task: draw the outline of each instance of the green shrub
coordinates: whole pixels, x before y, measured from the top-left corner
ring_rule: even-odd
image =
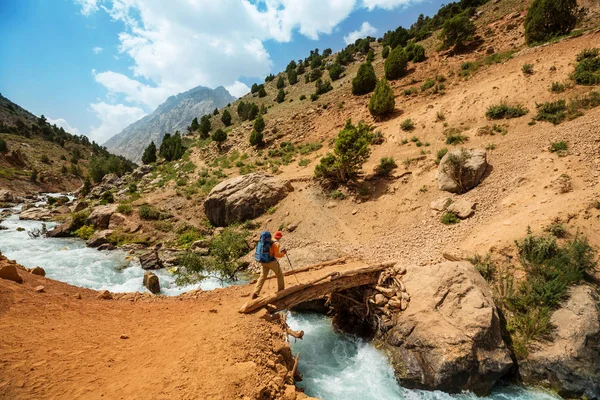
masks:
[[[74,232],[85,225],[89,216],[89,212],[88,210],[85,210],[75,213],[72,214],[69,228],[69,232]]]
[[[45,154],[43,154],[40,160],[42,163],[46,164],[50,164],[50,160],[48,156]]]
[[[8,147],[7,143],[4,139],[0,137],[0,153],[4,153],[8,152]]]
[[[256,147],[257,147],[263,144],[263,136],[262,132],[252,131],[252,133],[250,135],[250,145]]]
[[[567,237],[568,233],[567,230],[564,225],[559,222],[553,222],[553,223],[546,227],[544,230],[549,233],[553,236],[557,238],[563,238]]]
[[[565,91],[566,87],[566,85],[560,82],[555,82],[557,81],[553,82],[550,88],[550,91],[556,93],[561,93]]]
[[[138,212],[139,217],[144,220],[158,220],[162,218],[162,214],[159,210],[154,207],[147,204],[144,204],[139,207]]]
[[[595,49],[586,49],[581,53],[577,57],[578,62],[575,68],[575,70],[571,77],[577,84],[586,85],[594,85],[600,83],[600,58],[598,55],[598,49],[594,48]]]
[[[410,119],[406,119],[400,124],[400,128],[404,131],[412,131],[415,127],[415,125],[413,121],[409,118]]]
[[[565,100],[560,100],[553,102],[548,102],[540,104],[536,104],[536,106],[538,113],[534,119],[538,121],[545,121],[550,122],[556,125],[562,122],[566,117],[566,111],[567,109]]]
[[[359,122],[355,127],[349,118],[342,130],[338,134],[335,144],[333,154],[329,153],[321,159],[319,164],[315,168],[315,175],[325,186],[332,187],[342,184],[346,184],[356,179],[360,170],[370,154],[370,150],[369,146],[372,134],[372,127]]]
[[[389,56],[390,50],[389,46],[385,46],[382,51],[382,58],[385,59]]]
[[[467,136],[462,134],[458,129],[454,128],[450,128],[444,131],[446,139],[445,144],[451,145],[462,144],[469,140]]]
[[[285,99],[285,93],[283,89],[279,89],[276,99],[275,99],[277,103],[282,103]]]
[[[493,120],[496,119],[506,119],[517,118],[527,114],[528,110],[521,105],[510,106],[505,103],[500,103],[499,105],[495,105],[489,106],[486,112],[486,117]]]
[[[219,128],[211,134],[211,139],[215,142],[216,142],[219,149],[221,148],[222,144],[222,143],[226,141],[228,136],[226,132]],[[258,117],[261,118],[263,117]]]
[[[127,215],[131,215],[133,211],[133,208],[131,204],[127,203],[122,203],[117,206],[117,212],[123,214]]]
[[[333,88],[330,81],[328,80],[323,81],[320,79],[318,79],[315,84],[316,90],[316,94],[319,95],[324,94],[332,90]]]
[[[313,102],[319,99],[320,96],[316,93],[312,93],[310,97],[311,101],[313,101]]]
[[[108,190],[103,192],[100,198],[100,203],[103,204],[114,203],[114,197],[112,192]]]
[[[444,22],[440,36],[440,38],[443,42],[443,47],[446,48],[454,47],[458,49],[462,49],[466,43],[472,40],[476,30],[476,28],[474,24],[466,14],[462,13],[452,17]]]
[[[74,231],[74,235],[79,238],[87,241],[94,233],[94,226],[90,225],[85,225],[81,227]]]
[[[225,109],[222,114],[221,119],[221,120],[226,127],[231,125],[231,120],[232,118],[230,113],[229,110]]]
[[[337,200],[342,200],[346,198],[346,197],[343,192],[342,192],[338,190],[332,190],[329,195],[332,199]]]
[[[362,63],[359,68],[356,77],[352,81],[352,93],[355,95],[363,95],[372,92],[375,88],[377,84],[377,78],[375,72],[371,63]]]
[[[130,194],[136,193],[137,191],[137,186],[136,182],[130,182],[128,186],[128,190]]]
[[[329,69],[329,75],[331,80],[334,81],[339,79],[344,71],[344,68],[338,63],[334,63]]]
[[[554,37],[569,33],[576,26],[578,9],[576,0],[534,0],[531,4],[524,22],[526,43],[531,44],[546,41]]]
[[[300,101],[301,99],[301,101],[306,99],[306,96],[303,94],[302,94],[299,99]]]
[[[559,142],[555,142],[551,143],[550,149],[549,149],[551,153],[558,152],[562,152],[567,151],[568,147],[568,144],[564,141],[557,141]]]
[[[421,86],[421,90],[424,91],[425,91],[430,88],[434,86],[435,84],[435,83],[432,79],[428,78],[427,78],[423,84]]]
[[[405,75],[408,61],[407,55],[399,45],[398,47],[392,49],[389,55],[386,59],[384,65],[385,77],[389,80],[393,80],[398,79]]]
[[[440,217],[440,222],[446,225],[450,225],[459,223],[461,221],[460,220],[456,214],[452,212],[447,211]]]
[[[181,247],[186,249],[190,247],[192,243],[196,241],[201,239],[202,237],[198,231],[194,229],[187,229],[179,235],[177,239],[177,244]]]
[[[497,269],[495,265],[491,259],[491,254],[488,253],[485,257],[480,256],[482,255],[477,254],[473,257],[468,259],[487,282],[492,282],[495,280],[497,273]]]
[[[166,133],[165,135],[159,149],[159,155],[163,157],[167,161],[171,161],[180,159],[184,155],[185,149],[182,143],[180,134],[177,132],[173,135]]]
[[[383,78],[378,81],[374,91],[370,98],[369,105],[369,110],[371,114],[375,117],[383,116],[391,113],[394,111],[395,103],[394,94],[392,89],[385,79]]]
[[[375,169],[375,173],[379,176],[389,176],[392,171],[397,168],[397,165],[393,157],[384,157],[380,159],[380,163]]]
[[[262,116],[262,114],[255,119],[253,127],[256,132],[260,132],[261,133],[264,131],[265,127],[265,122]]]
[[[425,55],[425,51],[424,47],[411,41],[407,45],[404,50],[406,53],[408,60],[416,63],[424,61],[426,59]]]
[[[436,116],[436,122],[440,122],[445,121],[446,118],[444,112],[442,111],[437,111]]]
[[[367,62],[373,62],[374,60],[375,55],[374,54],[373,50],[371,48],[368,53],[366,59]]]
[[[436,156],[436,164],[439,164],[441,160],[446,154],[448,151],[448,149],[444,147],[444,148],[441,149],[437,151]]]
[[[527,75],[531,75],[534,73],[533,64],[527,63],[525,64],[523,64],[522,69],[523,74]]]

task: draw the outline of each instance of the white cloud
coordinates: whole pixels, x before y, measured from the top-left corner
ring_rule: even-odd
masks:
[[[241,97],[249,92],[250,92],[250,88],[245,84],[241,82],[237,81],[231,85],[225,86],[226,90],[232,95],[236,97]]]
[[[81,13],[86,16],[88,16],[98,10],[98,0],[75,0],[75,3],[80,5],[82,9],[81,8]]]
[[[169,95],[178,93],[199,85],[214,87],[221,85],[240,88],[236,83],[240,77],[262,77],[270,73],[273,63],[263,44],[266,40],[290,41],[295,30],[312,39],[331,32],[355,7],[357,0],[255,0],[183,0],[166,2],[162,0],[103,0],[102,5],[92,0],[74,0],[82,5],[82,13],[87,14],[101,9],[107,12],[114,20],[124,22],[126,29],[119,34],[119,52],[130,57],[133,62],[131,67],[132,75],[118,77],[116,72],[104,71],[95,75],[97,81],[106,87],[111,94],[122,93],[128,97],[128,101],[150,107],[157,103],[153,96],[160,92],[164,100]],[[151,85],[142,84],[141,79],[147,80]],[[114,85],[118,81],[125,86]]]
[[[47,117],[47,122],[51,124],[52,125],[57,125],[58,127],[62,127],[65,131],[75,135],[81,135],[80,131],[76,128],[70,125],[67,120],[66,120],[62,118],[53,119],[49,117]]]
[[[94,54],[98,54],[102,52],[103,50],[103,48],[101,47],[95,47],[91,50],[93,50]]]
[[[108,139],[117,134],[128,125],[138,120],[147,114],[145,111],[138,107],[129,107],[122,104],[113,105],[102,102],[90,104],[91,109],[102,122],[98,127],[91,127],[90,132],[88,136],[93,140],[101,144],[105,143]]]
[[[363,22],[359,30],[348,33],[348,35],[344,36],[344,40],[347,45],[353,43],[358,39],[364,38],[367,36],[371,36],[377,34],[377,29],[372,26],[367,22]]]
[[[391,10],[395,8],[409,5],[409,4],[418,2],[420,0],[363,0],[363,5],[370,11],[376,8],[379,8],[387,10]]]

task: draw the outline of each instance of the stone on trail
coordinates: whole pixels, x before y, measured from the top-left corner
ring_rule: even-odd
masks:
[[[394,326],[383,336],[384,348],[395,369],[395,374],[401,385],[410,388],[456,392],[470,390],[479,395],[487,395],[494,385],[513,365],[509,351],[501,336],[501,325],[491,291],[485,281],[471,263],[465,262],[445,262],[440,264],[408,269],[403,281],[410,296],[410,307],[406,299],[401,299],[403,311],[399,317],[394,319]]]
[[[150,271],[146,271],[143,278],[143,284],[151,293],[156,294],[160,293],[160,286],[159,279],[154,273]]]
[[[37,286],[34,289],[35,292],[40,293],[45,292],[45,287],[41,285]]]
[[[24,281],[23,280],[19,275],[15,266],[16,265],[6,265],[1,267],[0,268],[0,278],[13,281],[17,283],[21,283]]]
[[[567,398],[577,398],[600,399],[600,300],[597,293],[591,286],[575,286],[568,291],[569,298],[560,309],[553,312],[551,316],[551,324],[556,327],[548,341],[537,343],[535,349],[530,352],[527,358],[519,363],[520,372],[524,382],[551,387],[560,395]]]
[[[465,199],[461,199],[449,205],[446,210],[455,214],[461,219],[465,219],[468,218],[474,214],[475,205],[476,204],[472,202]]]
[[[447,196],[439,199],[430,203],[430,208],[437,211],[445,211],[447,208],[452,202],[452,198]]]
[[[219,227],[227,226],[235,222],[239,222],[257,217],[286,197],[289,192],[294,191],[290,182],[280,180],[272,176],[254,173],[226,180],[212,189],[204,204],[206,215],[212,224]]]
[[[164,267],[164,266],[156,250],[152,250],[138,257],[141,265],[144,270],[149,270],[160,269]]]
[[[466,149],[452,149],[441,159],[437,173],[438,186],[440,190],[456,193],[463,193],[477,186],[482,178],[488,166],[485,150],[475,149],[468,150]]]
[[[31,272],[29,273],[40,276],[45,277],[46,273],[44,269],[41,267],[37,266],[29,271]]]
[[[112,293],[107,290],[105,290],[98,294],[98,298],[102,300],[112,300],[113,298],[113,297]]]

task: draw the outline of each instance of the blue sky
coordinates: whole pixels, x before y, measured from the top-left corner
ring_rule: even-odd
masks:
[[[151,112],[169,96],[199,85],[214,87],[222,85],[238,96],[244,93],[252,83],[262,81],[265,75],[283,70],[290,60],[304,58],[313,48],[338,50],[346,46],[345,38],[362,36],[368,33],[378,38],[386,31],[401,26],[409,27],[419,14],[433,15],[443,2],[438,0],[171,0],[0,0],[0,93],[37,115],[43,114],[51,121],[74,133],[86,134],[101,144],[126,126]]]

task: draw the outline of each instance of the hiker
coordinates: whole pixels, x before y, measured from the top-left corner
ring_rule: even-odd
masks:
[[[274,272],[277,278],[278,291],[283,290],[285,286],[283,273],[282,272],[277,258],[282,258],[287,254],[287,250],[285,249],[280,250],[279,239],[283,238],[282,232],[278,231],[273,236],[275,240],[272,240],[270,232],[265,231],[261,233],[255,254],[255,260],[259,262],[262,266],[262,272],[256,284],[254,291],[252,295],[252,299],[258,298],[270,270]]]

